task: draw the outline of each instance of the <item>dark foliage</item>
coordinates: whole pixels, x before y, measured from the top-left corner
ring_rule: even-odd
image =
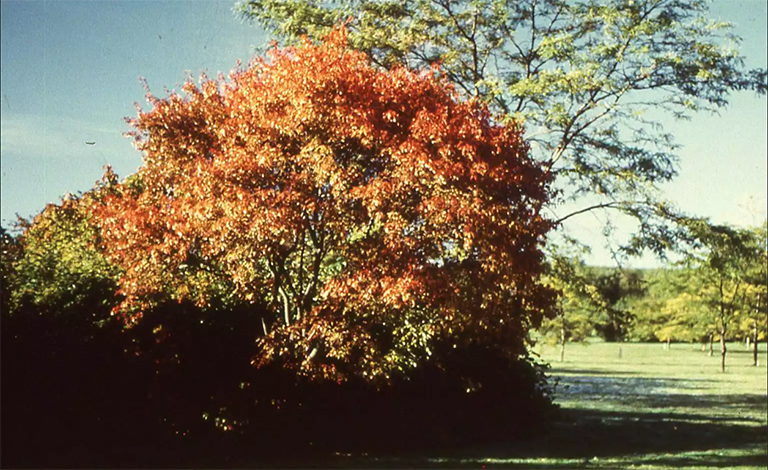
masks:
[[[93,322],[93,316],[108,317],[108,310],[79,315],[50,315],[25,305],[12,312],[2,311],[2,466],[18,468],[226,467],[236,462],[251,462],[255,465],[335,452],[385,452],[419,450],[494,441],[528,435],[546,421],[541,418],[554,410],[548,397],[542,370],[528,361],[511,361],[480,344],[457,350],[449,340],[436,347],[434,359],[420,366],[416,374],[395,378],[392,385],[379,389],[361,380],[341,383],[311,381],[275,364],[256,369],[251,364],[254,339],[261,334],[260,311],[253,307],[201,310],[188,304],[167,303],[146,314],[140,325],[126,331],[116,320]]]
[[[43,315],[34,310],[22,308],[10,314],[6,309],[2,312],[2,466],[9,467],[54,468],[72,466],[98,466],[121,462],[131,466],[133,456],[121,455],[122,450],[147,444],[157,439],[156,411],[147,400],[146,385],[151,377],[150,370],[138,361],[124,354],[121,327],[112,322],[99,328],[91,322],[73,322],[70,316]]]

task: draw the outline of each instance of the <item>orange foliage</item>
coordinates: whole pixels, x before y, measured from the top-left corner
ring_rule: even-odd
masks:
[[[189,81],[183,86],[184,96],[174,93],[162,100],[147,94],[153,109],[130,121],[137,146],[145,160],[132,184],[116,184],[97,214],[107,255],[126,271],[120,287],[127,298],[119,310],[134,321],[158,294],[195,299],[202,307],[216,295],[267,306],[274,314],[255,360],[259,365],[278,358],[307,373],[340,379],[347,373],[386,378],[393,370],[407,368],[430,354],[430,341],[440,337],[488,340],[501,344],[520,345],[529,326],[539,323],[552,294],[538,283],[543,255],[539,247],[552,224],[538,213],[548,196],[548,175],[530,159],[518,125],[498,125],[478,102],[460,100],[451,85],[436,76],[435,70],[415,72],[400,68],[385,72],[372,66],[365,55],[346,48],[346,30],[337,28],[323,43],[271,50],[267,57],[216,81],[202,76],[199,86]]]

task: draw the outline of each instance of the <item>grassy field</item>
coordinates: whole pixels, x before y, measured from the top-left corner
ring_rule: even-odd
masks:
[[[568,344],[564,362],[559,362],[559,348],[538,345],[535,352],[552,365],[551,374],[557,381],[556,402],[562,406],[563,419],[545,435],[524,442],[504,443],[473,449],[459,449],[427,455],[391,457],[341,455],[331,461],[317,462],[318,467],[332,466],[344,468],[612,468],[664,469],[669,468],[768,469],[768,398],[766,368],[768,357],[765,343],[760,345],[759,367],[752,367],[752,354],[741,344],[730,344],[726,373],[719,372],[719,351],[709,358],[698,345],[674,344],[666,351],[661,344],[619,344],[594,341],[587,344]]]

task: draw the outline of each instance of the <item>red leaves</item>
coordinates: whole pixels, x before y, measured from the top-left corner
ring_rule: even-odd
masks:
[[[548,300],[535,290],[542,257],[539,245],[551,225],[536,214],[548,195],[546,174],[529,159],[518,126],[498,126],[480,104],[460,101],[452,87],[429,71],[419,74],[400,68],[388,72],[374,68],[363,54],[346,49],[346,32],[339,28],[321,44],[271,50],[266,61],[262,59],[218,82],[204,78],[199,86],[189,82],[183,88],[185,95],[151,100],[153,108],[132,122],[145,161],[130,189],[124,182],[97,212],[109,256],[126,270],[122,286],[130,303],[154,293],[176,298],[236,295],[241,301],[271,305],[276,317],[257,364],[279,356],[301,369],[325,375],[365,372],[366,377],[385,375],[426,351],[431,337],[458,331],[504,339],[504,329],[489,330],[487,324],[518,324],[537,320]],[[383,328],[395,339],[383,343],[374,339],[373,330]]]

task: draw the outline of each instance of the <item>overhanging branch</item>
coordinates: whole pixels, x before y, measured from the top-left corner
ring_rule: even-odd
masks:
[[[566,220],[574,216],[594,210],[598,209],[609,208],[618,208],[626,205],[626,202],[618,202],[614,201],[614,202],[603,203],[590,206],[573,212],[555,221],[555,225],[559,225]]]

